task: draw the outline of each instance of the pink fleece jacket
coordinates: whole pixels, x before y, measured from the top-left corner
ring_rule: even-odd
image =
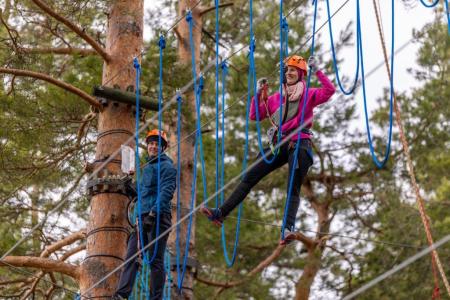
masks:
[[[306,128],[312,128],[313,110],[315,107],[328,101],[335,92],[336,89],[328,77],[319,70],[315,73],[321,84],[321,88],[309,88],[307,101],[304,114],[304,123],[306,124]],[[267,105],[269,112],[267,112],[266,107],[261,101],[258,101],[259,119],[262,120],[275,113],[278,109],[280,105],[280,93],[276,92],[268,97],[267,101]],[[287,135],[300,126],[301,116],[306,88],[302,94],[298,112],[296,116],[282,124],[282,134]],[[250,120],[256,120],[256,104],[253,96],[250,109]],[[311,136],[302,132],[301,135],[301,139],[307,138],[311,138]],[[296,141],[298,136],[296,133],[291,140]],[[283,106],[286,98],[283,94]]]

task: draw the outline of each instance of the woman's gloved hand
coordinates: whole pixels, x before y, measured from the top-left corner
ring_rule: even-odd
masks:
[[[308,65],[312,73],[315,73],[318,69],[317,65],[317,61],[315,57],[316,56],[310,56],[308,60]]]

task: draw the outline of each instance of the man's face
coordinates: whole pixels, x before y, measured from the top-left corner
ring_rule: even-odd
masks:
[[[157,156],[158,154],[158,141],[151,141],[147,144],[147,149],[149,157],[150,156]],[[161,151],[162,153],[162,148]]]

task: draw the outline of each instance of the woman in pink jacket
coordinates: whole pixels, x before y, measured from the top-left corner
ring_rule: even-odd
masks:
[[[270,148],[264,149],[265,154],[270,163],[264,159],[247,171],[239,184],[221,207],[214,209],[204,207],[200,211],[217,225],[221,225],[227,215],[243,201],[252,188],[264,177],[273,171],[288,163],[289,167],[289,174],[287,182],[288,189],[291,172],[295,172],[292,187],[285,227],[284,239],[279,242],[285,244],[293,240],[295,236],[293,232],[296,216],[300,201],[299,194],[301,186],[305,179],[309,169],[313,162],[311,140],[312,134],[311,130],[313,118],[313,108],[328,101],[335,92],[335,88],[331,81],[319,70],[317,70],[314,57],[309,57],[308,64],[310,70],[315,73],[321,84],[321,88],[309,88],[304,112],[303,125],[301,132],[300,148],[298,152],[298,163],[293,167],[295,149],[298,133],[294,134],[289,142],[285,143],[276,151],[272,152]],[[285,82],[283,86],[283,102],[281,114],[282,120],[281,133],[283,137],[288,135],[300,127],[303,104],[305,100],[306,86],[305,80],[308,70],[306,62],[302,57],[294,55],[285,59]],[[258,106],[259,120],[269,118],[273,126],[269,132],[269,139],[276,137],[280,115],[280,92],[276,93],[267,97],[267,80],[259,79],[258,86],[257,100],[252,99],[250,111],[250,120],[257,120],[257,113],[256,106]]]

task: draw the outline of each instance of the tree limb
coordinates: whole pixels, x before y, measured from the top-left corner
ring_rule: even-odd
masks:
[[[25,70],[5,68],[0,68],[0,73],[3,73],[15,75],[34,78],[46,81],[53,84],[74,94],[80,97],[85,100],[90,104],[98,109],[102,109],[101,105],[96,98],[88,94],[82,90],[75,87],[65,82],[55,79],[48,75],[41,73]]]
[[[103,57],[106,62],[111,62],[111,57],[101,45],[95,41],[92,37],[87,34],[85,30],[79,27],[75,24],[71,22],[71,21],[60,15],[54,11],[48,6],[40,0],[31,0],[46,13],[54,18],[64,24],[77,34],[96,50],[97,53]]]
[[[200,17],[201,17],[205,14],[209,12],[214,10],[215,8],[215,6],[209,6],[211,7],[207,7],[200,10],[199,13]],[[219,8],[230,7],[228,6],[232,6],[235,4],[232,2],[226,2],[228,3],[219,4]]]
[[[46,249],[41,253],[40,257],[45,258],[50,256],[54,252],[59,250],[64,247],[73,243],[76,241],[84,238],[86,233],[84,229],[74,233],[55,243],[44,248]]]
[[[53,47],[35,48],[23,48],[23,46],[20,50],[21,52],[29,54],[51,54],[72,55],[77,55],[86,56],[95,55],[99,54],[95,50],[91,49],[79,48],[63,47],[59,47],[51,48]]]
[[[24,267],[37,268],[47,272],[58,272],[64,274],[73,278],[78,281],[80,276],[80,271],[79,267],[71,264],[40,257],[14,256],[8,256],[0,261],[0,266],[5,266],[10,265],[18,267]]]

